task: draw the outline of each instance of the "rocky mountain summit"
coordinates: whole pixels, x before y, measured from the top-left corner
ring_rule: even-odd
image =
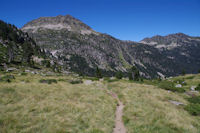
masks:
[[[85,35],[83,34],[88,34],[88,35],[93,33],[94,34],[98,34],[97,32],[93,31],[90,27],[83,23],[79,20],[69,15],[64,16],[60,15],[56,17],[42,17],[38,19],[32,21],[28,23],[22,27],[22,30],[28,32],[37,32],[43,29],[58,30],[64,29],[72,32],[76,32]]]
[[[140,70],[140,74],[148,78],[168,76],[174,76],[180,74],[183,69],[188,73],[196,73],[200,67],[200,56],[198,52],[200,47],[200,43],[199,38],[192,37],[185,35],[181,33],[173,34],[164,37],[160,36],[156,36],[151,38],[146,38],[140,42],[122,41],[113,37],[109,35],[100,33],[95,31],[85,24],[79,20],[69,15],[63,16],[60,15],[55,17],[42,17],[33,21],[29,22],[22,27],[22,31],[27,32],[35,41],[40,47],[44,49],[49,56],[54,60],[56,60],[63,68],[63,70],[68,70],[77,72],[83,74],[94,75],[97,67],[100,68],[104,75],[113,75],[115,72],[120,71],[126,74],[132,66],[136,66]]]

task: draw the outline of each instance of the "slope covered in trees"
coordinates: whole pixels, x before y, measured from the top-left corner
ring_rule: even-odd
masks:
[[[33,55],[38,56],[45,56],[45,52],[41,52],[40,47],[36,45],[36,43],[27,35],[29,34],[24,33],[16,27],[14,25],[8,24],[0,20],[0,64],[6,63],[7,64],[22,64],[31,65],[32,63],[32,59]]]

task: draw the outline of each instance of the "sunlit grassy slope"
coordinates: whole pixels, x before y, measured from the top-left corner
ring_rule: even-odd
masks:
[[[137,84],[133,83],[125,82],[116,82],[109,84],[109,88],[110,88],[118,94],[125,105],[124,114],[123,120],[128,130],[128,133],[185,133],[200,133],[200,117],[194,117],[189,114],[180,106],[174,105],[168,101],[173,100],[187,104],[187,101],[183,98],[182,94],[179,94],[160,89],[156,87],[148,85]]]
[[[107,133],[111,132],[114,124],[114,119],[116,104],[111,96],[107,95],[105,90],[101,90],[101,84],[97,87],[95,87],[99,84],[90,85],[78,84],[71,84],[67,82],[68,79],[72,79],[72,77],[58,76],[54,76],[44,77],[36,75],[21,76],[15,75],[15,80],[10,83],[0,82],[0,133],[20,133],[18,132],[27,133],[34,133],[38,132],[43,133],[98,133],[104,132]],[[49,84],[39,83],[39,79],[54,79],[61,80],[56,83]]]
[[[110,82],[111,80],[97,81],[93,81],[93,83],[87,85],[83,83],[75,84],[71,84],[69,80],[81,78],[80,77],[68,76],[42,76],[38,74],[34,75],[35,74],[22,75],[10,73],[16,77],[10,83],[6,82],[0,82],[0,133],[33,133],[37,132],[46,133],[112,133],[113,127],[114,127],[115,113],[117,103],[115,99],[107,93],[106,89],[115,92],[119,98],[125,105],[123,119],[125,125],[128,133],[200,133],[200,116],[193,116],[184,110],[184,106],[189,102],[185,99],[190,97],[184,93],[172,92],[162,89],[161,89],[154,85],[146,85],[146,81],[142,83],[136,83],[125,80],[113,80],[115,82]],[[187,82],[186,89],[193,85],[200,83],[200,75],[195,76],[193,75],[188,75],[183,78]],[[48,84],[46,83],[40,83],[40,79],[55,79],[57,83]],[[182,102],[184,105],[174,105],[168,101],[171,100]],[[169,80],[176,80],[184,77],[176,77]]]

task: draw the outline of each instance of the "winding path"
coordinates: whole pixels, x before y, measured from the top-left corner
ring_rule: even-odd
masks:
[[[118,94],[113,93],[112,91],[108,91],[108,93],[118,101],[118,104],[115,115],[116,116],[115,121],[115,127],[113,129],[113,133],[126,133],[126,129],[123,122],[122,118],[123,114],[123,110],[124,106],[123,104],[119,99],[117,95]]]

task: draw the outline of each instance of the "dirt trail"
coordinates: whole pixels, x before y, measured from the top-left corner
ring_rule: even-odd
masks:
[[[116,116],[115,121],[115,126],[113,130],[113,133],[126,133],[126,129],[123,122],[122,118],[123,114],[123,110],[124,106],[123,104],[119,99],[117,95],[117,94],[114,93],[110,91],[111,92],[107,92],[118,101],[118,104],[115,115]]]

